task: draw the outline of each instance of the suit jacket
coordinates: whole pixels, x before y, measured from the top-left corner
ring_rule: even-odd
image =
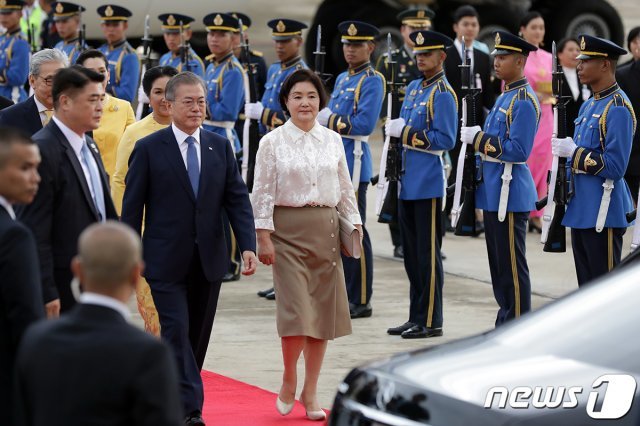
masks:
[[[9,99],[3,96],[0,96],[0,110],[3,110],[15,104],[14,103],[11,99]]]
[[[636,116],[636,121],[640,121],[640,86],[638,83],[640,80],[640,60],[636,60],[627,63],[620,67],[616,73],[616,79],[621,89],[626,93],[630,100]],[[626,174],[624,175],[636,176],[640,175],[640,130],[637,125],[635,131],[631,153]]]
[[[27,330],[19,350],[16,365],[15,396],[15,424],[35,426],[112,425],[180,425],[182,411],[179,399],[175,362],[168,347],[162,342],[127,323],[120,313],[108,307],[90,304],[77,304],[74,309],[57,320],[42,322]]]
[[[42,123],[38,109],[33,96],[32,96],[27,99],[5,109],[0,112],[0,124],[18,128],[24,131],[30,135],[33,135],[43,128]]]
[[[33,267],[37,262],[37,254],[35,242],[31,233],[24,225],[12,219],[4,208],[0,205],[0,386],[0,424],[11,424],[9,417],[12,405],[11,396],[11,390],[15,356],[19,341],[27,327],[34,322],[44,317],[44,306],[42,301],[39,270]]]
[[[77,252],[77,243],[80,233],[91,224],[99,221],[99,215],[92,198],[88,184],[79,161],[71,146],[58,126],[52,120],[44,128],[32,137],[39,147],[42,161],[38,169],[41,179],[39,190],[33,202],[17,210],[18,217],[32,230],[37,242],[44,299],[45,303],[60,297],[57,287],[66,285],[71,281],[70,262]],[[99,169],[105,198],[106,219],[118,219],[110,194],[107,177],[96,145],[92,139],[87,136],[87,143]]]
[[[567,96],[566,106],[567,134],[569,137],[573,137],[575,129],[575,125],[574,121],[578,118],[580,108],[584,102],[582,95],[583,84],[579,83],[579,94],[577,99],[574,99],[567,79],[565,74],[563,72],[563,96]]]
[[[241,178],[229,140],[200,128],[201,159],[199,193],[195,195],[191,186],[182,156],[171,125],[138,141],[130,157],[122,210],[122,220],[140,233],[144,214],[144,231],[143,240],[145,267],[144,276],[148,279],[171,281],[183,279],[186,275],[196,246],[196,242],[205,276],[208,282],[219,281],[227,271],[228,261],[220,211],[225,208],[241,251],[255,251],[256,243],[254,220],[247,188]]]

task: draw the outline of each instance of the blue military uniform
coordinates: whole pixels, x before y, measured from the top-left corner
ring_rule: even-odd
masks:
[[[177,69],[178,72],[189,71],[194,73],[204,79],[205,71],[204,64],[202,60],[190,46],[187,55],[186,67],[183,62],[181,53],[175,54],[170,51],[162,55],[159,61],[159,66],[170,66]],[[181,28],[184,30],[189,30],[194,18],[184,15],[175,13],[159,14],[158,19],[162,22],[161,26],[163,33],[180,33]]]
[[[577,147],[567,164],[571,172],[571,195],[562,224],[571,228],[572,246],[579,286],[584,284],[608,272],[620,261],[623,234],[629,225],[625,215],[634,209],[633,202],[627,183],[623,178],[628,165],[636,123],[634,110],[626,94],[615,83],[610,87],[595,93],[581,107],[575,123],[574,141]],[[608,41],[585,35],[580,37],[581,53],[578,59],[587,60],[607,57],[615,60],[627,51]],[[610,201],[601,224],[602,229],[598,229],[598,215],[606,190]]]
[[[28,76],[29,68],[30,47],[28,42],[18,28],[15,30],[6,32],[0,36],[0,96],[10,99],[15,103],[21,102],[27,99],[27,94],[24,88]]]
[[[64,21],[73,17],[78,16],[86,10],[83,6],[67,2],[56,2],[52,4],[53,16],[53,22],[59,22]],[[74,64],[81,52],[89,48],[85,41],[80,42],[79,33],[74,38],[67,40],[60,40],[54,47],[64,52],[69,59],[69,64]]]
[[[540,116],[539,101],[525,77],[505,85],[503,92],[497,99],[484,124],[484,130],[475,135],[473,147],[479,155],[479,182],[476,192],[476,207],[483,210],[485,231],[491,277],[495,298],[499,305],[496,321],[499,325],[530,310],[531,306],[531,288],[525,248],[527,222],[530,212],[535,209],[537,194],[532,176],[526,162],[531,152]],[[537,49],[515,35],[500,31],[495,33],[496,40],[493,55],[526,54]],[[501,194],[507,186],[508,194],[501,199]]]
[[[441,70],[427,79],[423,77],[413,81],[408,85],[400,114],[405,123],[400,136],[404,149],[402,164],[404,173],[401,177],[399,211],[399,222],[403,240],[405,268],[410,282],[410,307],[409,322],[414,326],[403,332],[401,337],[408,338],[437,336],[442,334],[443,316],[442,308],[443,270],[441,252],[442,232],[441,234],[442,201],[445,191],[445,178],[441,154],[455,146],[457,130],[457,101],[455,93],[447,81],[443,70]],[[411,37],[415,44],[414,53],[418,55],[435,50],[442,50],[453,42],[450,38],[432,31],[412,32]]]
[[[130,102],[134,100],[138,89],[140,68],[140,62],[136,53],[132,46],[124,39],[112,45],[104,44],[98,48],[107,58],[109,66],[110,78],[106,89],[108,93],[116,97]],[[105,5],[98,8],[98,12],[103,22],[126,21],[132,15],[130,11],[122,7],[114,5]]]
[[[372,296],[373,265],[371,241],[366,226],[366,193],[372,174],[372,163],[371,152],[366,139],[374,130],[381,110],[385,89],[385,80],[381,73],[377,72],[369,61],[350,69],[338,75],[328,106],[332,113],[328,119],[327,127],[341,134],[350,173],[355,184],[359,210],[363,223],[364,236],[363,243],[364,255],[359,259],[343,256],[343,263],[349,301],[352,305],[368,305]],[[342,43],[357,43],[373,41],[379,30],[368,24],[355,21],[348,21],[340,24],[338,29],[342,35]],[[354,149],[360,144],[360,176],[354,178]],[[353,136],[360,140],[358,144]]]

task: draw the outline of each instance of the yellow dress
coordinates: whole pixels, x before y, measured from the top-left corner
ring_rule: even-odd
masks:
[[[110,178],[111,183],[115,167],[116,155],[118,145],[126,128],[135,122],[135,118],[133,110],[130,103],[106,94],[103,109],[103,115],[99,127],[93,131],[93,137],[100,151],[105,169]]]
[[[128,171],[128,164],[129,158],[137,141],[159,130],[166,128],[168,125],[161,124],[153,119],[153,114],[150,114],[140,121],[130,125],[126,128],[118,146],[115,161],[115,170],[112,179],[111,194],[119,216],[121,214],[122,204],[125,187],[125,177]],[[160,328],[158,314],[154,304],[149,285],[143,277],[141,277],[136,288],[136,294],[138,309],[140,314],[144,321],[146,331],[156,336],[160,336]]]

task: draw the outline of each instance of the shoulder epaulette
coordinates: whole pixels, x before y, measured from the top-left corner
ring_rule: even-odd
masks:
[[[263,53],[260,51],[255,50],[251,50],[251,53],[256,56],[261,57],[263,57]]]
[[[215,53],[214,55],[213,53],[205,57],[205,60],[209,61],[213,61],[215,58]]]

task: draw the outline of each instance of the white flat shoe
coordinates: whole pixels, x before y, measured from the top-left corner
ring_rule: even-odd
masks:
[[[316,410],[318,411],[306,411],[306,415],[308,419],[315,421],[319,421],[324,420],[326,419],[326,415],[325,411],[321,410]]]
[[[281,400],[278,395],[276,401],[276,407],[278,412],[283,416],[285,416],[289,414],[293,409],[295,404],[295,400],[291,403],[286,403]]]

